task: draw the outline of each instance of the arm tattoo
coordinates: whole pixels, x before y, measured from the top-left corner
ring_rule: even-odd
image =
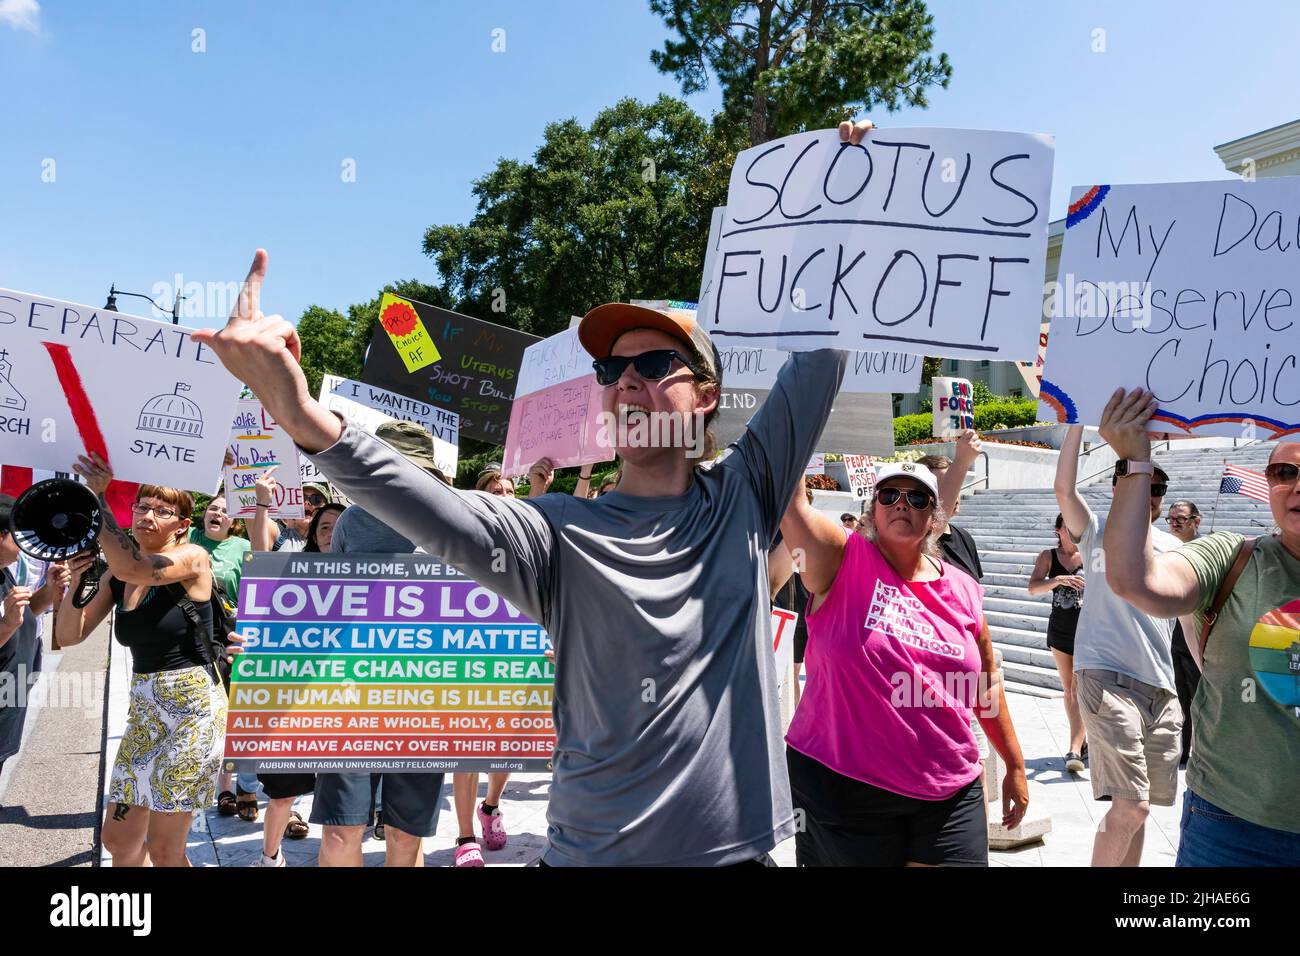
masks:
[[[105,531],[135,560],[140,560],[141,554],[138,543],[121,528],[117,523],[105,496],[101,494],[99,498]]]

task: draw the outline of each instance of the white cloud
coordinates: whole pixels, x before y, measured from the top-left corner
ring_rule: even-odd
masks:
[[[39,33],[39,24],[40,8],[37,0],[0,0],[0,23],[18,30],[25,30],[32,33]]]

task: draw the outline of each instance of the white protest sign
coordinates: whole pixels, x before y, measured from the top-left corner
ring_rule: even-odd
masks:
[[[793,675],[793,662],[795,635],[799,616],[796,612],[773,605],[771,609],[774,644],[774,656],[777,679],[778,695],[783,697],[786,690],[786,684]]]
[[[849,352],[841,390],[841,394],[898,393],[910,394],[919,391],[923,357],[911,353],[867,350]],[[781,367],[789,357],[789,353],[778,349],[738,346],[719,347],[724,389],[752,389],[771,390]]]
[[[712,208],[711,221],[703,266],[701,284],[697,300],[697,322],[707,329],[713,328],[711,323],[714,298],[714,270],[717,260],[717,252],[720,245],[726,210],[724,206]]]
[[[805,477],[825,474],[825,453],[817,453],[812,456],[805,468]]]
[[[849,353],[840,394],[895,393],[911,394],[919,390],[922,361],[920,356],[912,353],[866,349]],[[779,349],[733,344],[719,338],[715,343],[719,353],[725,389],[771,390],[780,368],[788,357],[787,353]],[[696,321],[709,330],[712,301],[713,268],[726,209],[717,206],[713,210],[700,294],[695,316]]]
[[[853,493],[855,500],[863,500],[871,497],[876,481],[873,459],[868,455],[844,455],[844,460],[848,474],[850,489]]]
[[[459,416],[454,412],[371,385],[326,373],[322,378],[320,401],[328,410],[338,412],[351,424],[373,434],[385,421],[412,421],[424,428],[433,435],[434,459],[437,466],[447,477],[455,479],[458,456]],[[303,480],[325,480],[323,476]]]
[[[968,380],[952,377],[933,377],[932,382],[932,437],[950,438],[961,434],[965,429],[974,429],[974,403],[972,383]]]
[[[1041,310],[1054,139],[1042,134],[923,128],[872,131],[859,147],[840,143],[836,130],[802,133],[757,146],[739,154],[732,173],[720,237],[705,287],[709,295],[707,331],[721,339],[790,350],[825,348],[887,348],[937,356],[1032,361]]]
[[[614,450],[607,441],[603,448],[598,440],[601,390],[596,381],[591,357],[579,342],[576,328],[572,327],[527,347],[524,351],[514,394],[503,458],[503,474],[508,477],[526,474],[533,463],[547,456],[557,468],[609,461],[614,457]]]
[[[78,456],[89,449],[106,453],[116,479],[207,491],[220,467],[240,385],[205,345],[190,341],[190,328],[0,288],[0,461],[51,471],[70,471]]]
[[[296,444],[271,418],[258,400],[241,400],[238,404],[229,439],[229,448],[236,461],[223,472],[228,514],[234,517],[251,517],[256,515],[256,481],[274,466],[276,481],[270,513],[270,517],[295,519],[304,517],[301,479],[297,472],[298,454]]]
[[[1149,429],[1181,435],[1300,439],[1300,337],[1295,306],[1300,297],[1300,176],[1253,181],[1077,187],[1072,191],[1057,288],[1053,291],[1051,337],[1040,392],[1040,417],[1095,426],[1115,388],[1152,390],[1159,405]]]
[[[1041,382],[1050,330],[1050,323],[1044,322],[1041,326],[1039,339],[1038,354],[1036,362],[1015,362],[1016,366],[1023,378],[1030,395],[1036,399],[1039,395]]]

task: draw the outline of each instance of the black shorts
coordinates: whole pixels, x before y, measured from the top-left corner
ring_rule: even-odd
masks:
[[[384,773],[373,775],[382,778],[381,802],[384,824],[417,837],[432,837],[436,831],[444,775],[440,773]],[[324,825],[363,826],[369,822],[372,799],[371,773],[318,774],[310,822]]]
[[[988,832],[982,781],[980,776],[947,799],[932,801],[906,797],[839,774],[792,748],[786,750],[797,824],[803,818],[796,835],[796,860],[798,866],[865,866],[898,867],[910,862],[936,866],[982,867],[988,865]]]
[[[268,799],[281,799],[300,796],[313,793],[316,779],[316,774],[284,773],[258,773],[257,777]]]
[[[1058,610],[1054,609],[1050,615],[1047,630],[1046,644],[1049,649],[1054,649],[1070,656],[1074,656],[1075,637],[1079,615],[1078,609],[1072,610]]]

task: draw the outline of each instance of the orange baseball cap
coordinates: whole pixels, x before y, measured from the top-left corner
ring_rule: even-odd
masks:
[[[582,345],[595,360],[610,357],[614,343],[623,334],[634,329],[647,328],[663,332],[684,343],[703,360],[706,370],[720,382],[720,359],[710,337],[695,320],[693,310],[672,308],[656,308],[625,303],[608,303],[597,307],[585,314],[578,327],[578,336]]]

